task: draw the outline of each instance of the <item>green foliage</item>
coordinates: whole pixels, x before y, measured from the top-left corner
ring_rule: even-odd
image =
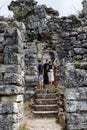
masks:
[[[14,6],[13,8],[13,12],[16,18],[21,16],[20,10],[18,6]]]
[[[35,41],[35,34],[34,30],[32,31],[31,32],[29,36],[31,43],[34,39]]]
[[[14,28],[14,25],[12,23],[8,23],[7,26],[7,28]]]
[[[74,65],[76,67],[74,68],[79,68],[81,65],[82,64],[78,61],[76,61]]]
[[[18,6],[14,6],[13,9],[14,16],[18,19],[19,18],[23,18],[27,15],[28,11],[28,7],[27,6],[23,7],[22,8]]]

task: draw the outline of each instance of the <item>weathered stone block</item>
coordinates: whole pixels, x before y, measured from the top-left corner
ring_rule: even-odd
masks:
[[[18,44],[18,40],[17,37],[9,37],[5,39],[7,40],[3,43],[6,45],[11,45]]]
[[[15,28],[8,28],[6,31],[6,37],[17,37],[17,29]]]
[[[69,100],[86,100],[87,98],[87,88],[85,87],[81,87],[83,88],[66,88],[64,94],[66,99]]]
[[[64,50],[69,50],[73,49],[73,47],[71,43],[63,43],[63,46]]]
[[[67,123],[73,123],[71,124],[78,123],[84,122],[82,123],[87,122],[87,113],[67,113],[66,119],[67,121]]]
[[[17,45],[12,46],[14,45],[6,45],[4,51],[4,53],[9,53],[13,52],[17,53],[21,52],[21,50],[22,48]]]
[[[0,33],[4,33],[4,32],[6,28],[6,24],[8,23],[4,22],[0,22]]]
[[[67,112],[87,112],[87,102],[85,101],[65,101],[65,108]],[[83,104],[84,104],[84,105],[83,106]]]
[[[69,124],[67,124],[67,129],[70,130],[86,130],[87,128],[87,123],[85,121],[84,123],[80,122],[79,123]]]
[[[30,47],[27,49],[25,49],[25,53],[26,55],[35,54],[37,53],[37,48],[36,47],[30,48]]]
[[[38,81],[38,77],[34,75],[33,76],[29,75],[31,76],[25,76],[25,82],[34,82]]]
[[[8,73],[20,73],[21,75],[21,70],[20,65],[0,65],[0,72],[3,73],[7,72]]]
[[[7,64],[18,64],[16,65],[21,64],[21,61],[20,54],[14,53],[8,53],[10,54],[6,54],[4,58],[4,63]]]
[[[0,115],[0,123],[17,123],[18,121],[18,115],[16,114],[8,114],[10,115],[7,114],[5,115]]]
[[[0,95],[4,95],[2,96],[7,95],[11,95],[22,94],[24,92],[24,88],[23,87],[19,87],[15,85],[0,85]]]
[[[69,38],[70,34],[68,32],[65,32],[61,33],[62,38]]]
[[[6,123],[2,122],[4,123],[0,123],[0,130],[17,130],[18,128],[18,123]]]
[[[83,48],[74,48],[74,50],[75,54],[79,55],[80,54],[87,54],[87,49]]]
[[[74,32],[70,32],[70,35],[73,36],[77,36],[78,32],[72,31]]]
[[[17,95],[5,96],[3,95],[2,99],[1,97],[1,102],[23,102],[23,95]]]
[[[25,90],[28,91],[26,90],[37,88],[37,84],[38,86],[37,81],[35,82],[33,82],[25,81]]]
[[[1,36],[0,34],[0,43],[4,42],[4,36]]]
[[[82,42],[78,40],[72,40],[72,44],[74,48],[81,48],[82,44]]]
[[[25,75],[29,75],[33,76],[34,75],[39,75],[36,73],[38,72],[31,69],[27,69],[29,70],[25,72]]]
[[[81,33],[83,34],[80,34],[76,37],[80,40],[82,40],[87,38],[86,33]]]
[[[87,70],[87,62],[82,62],[80,66],[81,69],[83,69]]]
[[[11,103],[7,102],[9,103],[0,103],[0,115],[3,114],[13,114],[16,113],[14,114],[18,113],[18,104],[17,103],[13,103],[9,102]]]
[[[72,58],[75,60],[82,60],[83,58],[83,56],[81,55],[76,55]]]
[[[82,46],[83,48],[87,48],[87,43],[83,43]]]
[[[26,70],[25,75],[29,75],[34,76],[32,75],[37,75],[37,70],[38,72],[36,64],[35,66],[30,66],[32,65],[28,66],[25,66],[25,68],[27,71]]]
[[[76,69],[75,70],[74,66],[70,67],[72,65],[67,64],[67,68],[65,73],[66,75],[66,87],[70,88],[68,87],[74,87],[87,86],[87,71],[86,70]]]
[[[87,61],[87,54],[84,54],[83,57],[84,61]]]
[[[4,83],[7,84],[15,84],[19,86],[23,85],[22,84],[22,76],[20,74],[14,73],[5,73],[4,78]]]
[[[26,58],[25,61],[25,63],[27,66],[32,65],[36,65],[37,64],[37,60],[33,58],[28,58],[30,59]]]

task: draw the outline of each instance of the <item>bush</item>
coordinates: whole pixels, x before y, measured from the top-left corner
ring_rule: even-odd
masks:
[[[76,67],[74,68],[79,68],[81,65],[82,64],[78,61],[76,61],[74,65]]]

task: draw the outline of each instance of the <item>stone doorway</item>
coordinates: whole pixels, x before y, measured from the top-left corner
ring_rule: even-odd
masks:
[[[51,50],[49,51],[43,51],[43,56],[42,57],[43,65],[46,61],[47,58],[49,62],[49,60],[50,60],[54,61],[56,58],[56,52]]]

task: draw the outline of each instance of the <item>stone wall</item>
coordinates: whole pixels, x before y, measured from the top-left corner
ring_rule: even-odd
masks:
[[[8,28],[8,24],[5,22],[0,22],[0,129],[3,130],[17,130],[21,122],[23,122],[24,114],[23,96],[24,90],[23,81],[24,83],[22,70],[23,69],[22,64],[22,58],[23,48],[21,35],[19,30],[15,28]]]
[[[66,121],[67,129],[70,130],[82,130],[82,129],[86,130],[87,128],[87,102],[86,104],[87,96],[87,62],[85,63],[86,62],[82,63],[81,64],[79,68],[76,68],[74,64],[67,63],[66,68],[66,80],[65,97],[65,103],[66,117]]]
[[[82,19],[78,18],[77,17],[72,15],[73,16],[71,16],[67,18],[63,18],[63,22],[61,22],[61,34],[62,44],[61,42],[62,50],[59,52],[63,55],[59,55],[61,56],[61,61],[63,65],[63,69],[65,70],[65,76],[64,74],[65,80],[65,101],[66,121],[66,124],[67,130],[82,130],[82,129],[86,130],[87,128],[87,121],[86,117],[87,111],[86,113],[87,107],[86,102],[87,96],[86,98],[87,80],[87,42],[87,35],[85,18]]]
[[[38,61],[37,56],[37,44],[36,46],[37,42],[35,41],[31,42],[27,42],[24,50],[25,58],[24,62],[25,60],[25,100],[29,100],[34,94],[35,89],[37,88],[38,82],[38,78],[37,63],[37,59]]]

